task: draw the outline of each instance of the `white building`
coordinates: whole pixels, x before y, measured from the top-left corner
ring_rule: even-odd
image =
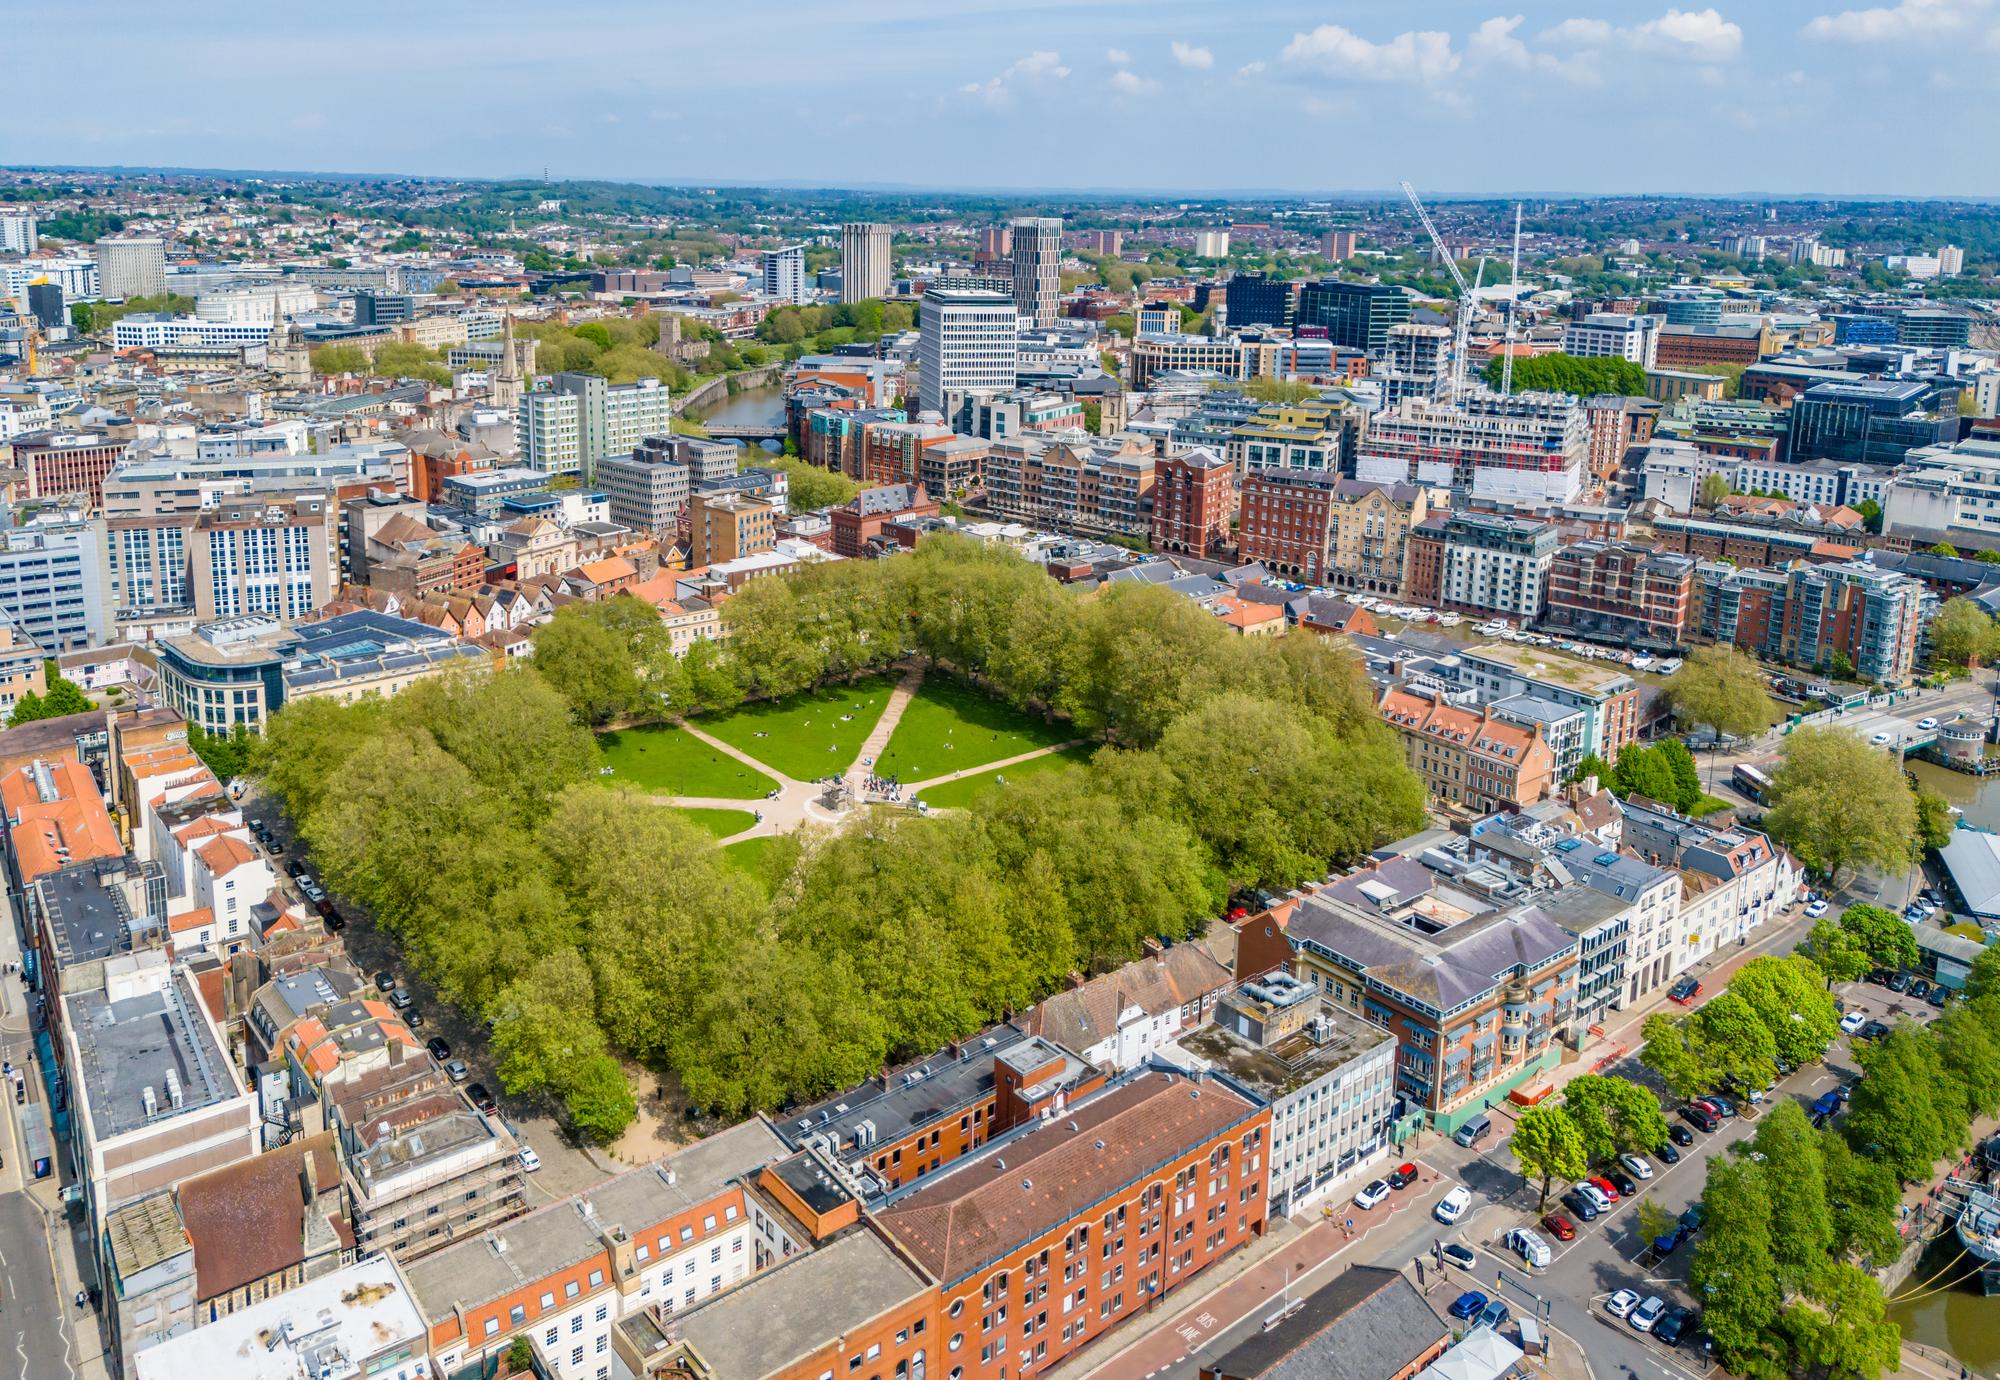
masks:
[[[1202,944],[1189,942],[1162,949],[1152,944],[1144,957],[1085,982],[1072,978],[1072,986],[1047,998],[1030,1012],[1024,1024],[1029,1031],[1075,1051],[1097,1067],[1121,1073],[1140,1067],[1186,1032],[1200,1027],[1232,980],[1231,970],[1212,956]]]
[[[1221,998],[1212,1023],[1190,1033],[1162,1050],[1157,1062],[1194,1071],[1211,1072],[1272,1104],[1268,1194],[1271,1213],[1291,1215],[1370,1173],[1392,1147],[1386,1131],[1395,1096],[1394,1068],[1397,1040],[1391,1032],[1325,1000],[1314,985],[1282,971],[1266,975]]]
[[[1656,367],[1660,317],[1620,313],[1593,313],[1582,321],[1570,323],[1565,330],[1563,352],[1576,357],[1625,359],[1649,370]]]
[[[1355,477],[1370,483],[1408,483],[1453,489],[1454,494],[1497,503],[1558,504],[1571,502],[1581,491],[1589,446],[1589,421],[1582,401],[1571,394],[1529,390],[1505,396],[1477,387],[1462,398],[1445,404],[1413,397],[1373,417],[1361,442]]]
[[[1015,387],[1017,372],[1017,300],[995,291],[930,291],[922,299],[919,354],[920,410],[949,414],[965,394],[1003,392]]]
[[[106,238],[96,241],[93,254],[98,264],[103,295],[107,300],[122,301],[134,297],[163,295],[166,290],[165,253],[163,240],[155,237]]]
[[[1964,252],[1961,247],[1946,243],[1936,251],[1940,274],[1947,277],[1956,277],[1964,271]]]
[[[764,295],[782,303],[801,304],[807,301],[804,247],[799,244],[761,252],[761,284]]]
[[[670,391],[656,378],[643,378],[631,384],[611,386],[598,376],[565,373],[554,376],[550,387],[522,395],[517,411],[517,442],[522,464],[545,473],[594,476],[596,462],[606,456],[629,456],[646,436],[669,433],[673,413]]]
[[[842,226],[841,301],[847,303],[888,296],[892,278],[891,227],[884,223],[850,222]]]
[[[427,1324],[401,1271],[391,1258],[379,1254],[236,1311],[194,1331],[175,1336],[139,1352],[134,1361],[135,1380],[347,1380],[423,1380],[431,1375]]]
[[[169,349],[180,348],[211,349],[266,345],[270,339],[271,325],[268,315],[263,321],[204,320],[198,317],[178,317],[159,314],[141,314],[123,318],[113,325],[113,349]]]
[[[1680,870],[1682,877],[1682,901],[1676,924],[1671,972],[1678,973],[1718,950],[1747,938],[1751,932],[1781,916],[1796,901],[1803,878],[1797,861],[1762,833],[1739,826],[1719,830],[1661,807],[1625,801],[1622,842],[1643,861]]]
[[[53,283],[63,290],[66,302],[95,301],[100,297],[100,278],[97,264],[89,259],[77,257],[42,258],[0,263],[0,297],[25,303],[28,287],[39,280]]]
[[[272,323],[274,310],[288,317],[312,311],[317,306],[317,294],[308,286],[268,286],[242,288],[203,294],[197,298],[195,316],[202,321],[238,324],[256,323],[268,328]]]
[[[1446,605],[1494,613],[1526,622],[1540,616],[1548,577],[1558,544],[1556,530],[1547,523],[1501,515],[1465,512],[1453,516],[1447,525],[1439,594]]]
[[[1226,258],[1230,251],[1230,235],[1229,231],[1203,230],[1196,233],[1194,244],[1194,253],[1196,257],[1217,259]]]
[[[0,208],[0,253],[32,254],[39,246],[38,221],[33,211]]]

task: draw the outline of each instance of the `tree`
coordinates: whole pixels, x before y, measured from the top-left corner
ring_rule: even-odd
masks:
[[[1821,972],[1808,960],[1798,956],[1763,955],[1749,961],[1730,978],[1726,991],[1744,1000],[1771,1032],[1777,1057],[1795,1068],[1819,1060],[1838,1035],[1839,1014],[1824,987]]]
[[[1893,1170],[1875,1159],[1855,1153],[1840,1131],[1828,1126],[1817,1132],[1830,1215],[1834,1226],[1834,1253],[1887,1262],[1899,1255],[1903,1244],[1898,1228],[1901,1205],[1901,1186]]]
[[[565,1092],[582,1067],[606,1053],[603,1030],[595,1018],[595,997],[589,967],[580,952],[570,947],[545,956],[501,992],[492,1034],[497,1072],[509,1093]]]
[[[1593,1160],[1604,1161],[1624,1152],[1649,1153],[1667,1140],[1668,1126],[1656,1095],[1648,1088],[1626,1080],[1583,1074],[1566,1086],[1563,1106],[1584,1136],[1587,1150]]]
[[[1584,396],[1607,394],[1644,397],[1647,388],[1644,370],[1636,363],[1623,359],[1578,357],[1560,353],[1515,359],[1513,375],[1516,390],[1549,390]],[[1487,364],[1485,374],[1488,385],[1499,387],[1504,361],[1496,358]]]
[[[572,606],[559,610],[554,618],[537,628],[533,635],[533,664],[552,686],[558,687],[582,723],[595,728],[632,713],[638,705],[642,693],[631,648],[587,613],[588,606]]]
[[[57,662],[50,658],[44,661],[45,692],[39,695],[29,691],[18,700],[8,722],[10,726],[35,721],[89,712],[94,706],[82,688],[59,673]]]
[[[333,344],[318,347],[310,352],[311,366],[316,373],[327,375],[338,374],[364,374],[370,371],[369,355],[358,346]]]
[[[1772,1242],[1772,1205],[1766,1177],[1756,1162],[1718,1155],[1710,1160],[1702,1200],[1705,1211],[1703,1229],[1689,1268],[1688,1287],[1704,1308],[1703,1323],[1714,1339],[1720,1360],[1735,1374],[1777,1375],[1783,1372],[1773,1352],[1775,1340],[1772,1329],[1784,1300]]]
[[[1728,479],[1719,473],[1711,473],[1701,480],[1698,492],[1698,501],[1701,506],[1712,508],[1729,496],[1732,491]]]
[[[1844,650],[1835,649],[1828,664],[1828,673],[1835,680],[1852,682],[1858,673],[1850,657]]]
[[[1960,554],[1955,547],[1948,543],[1939,542],[1927,549],[1927,553],[1932,555],[1949,558],[1956,558]]]
[[[608,1054],[600,1054],[583,1061],[571,1072],[563,1096],[566,1118],[575,1130],[595,1143],[606,1144],[616,1140],[637,1117],[636,1097],[617,1061]]]
[[[1694,1097],[1711,1087],[1713,1080],[1692,1040],[1692,1026],[1661,1011],[1646,1017],[1642,1027],[1643,1048],[1640,1061],[1660,1077],[1677,1096],[1684,1098]]]
[[[1897,761],[1848,730],[1815,725],[1796,730],[1785,740],[1784,760],[1774,776],[1765,824],[1772,835],[1789,845],[1807,867],[1829,878],[1837,889],[1862,865],[1897,871],[1910,865],[1917,821],[1915,799],[1903,781]]]
[[[1815,1132],[1804,1109],[1792,1098],[1779,1098],[1766,1110],[1751,1144],[1764,1158],[1761,1165],[1771,1204],[1770,1235],[1773,1260],[1788,1294],[1809,1289],[1825,1265],[1836,1234],[1828,1203],[1823,1164]]]
[[[1972,1004],[1955,1002],[1931,1027],[1941,1065],[1949,1079],[1940,1089],[1948,1088],[1957,1094],[1960,1104],[1951,1120],[1971,1124],[1974,1120],[1992,1116],[2000,1107],[2000,1027],[1993,1019],[1995,1013],[1989,1003]]]
[[[1761,732],[1775,720],[1777,712],[1755,663],[1731,646],[1714,645],[1696,648],[1679,671],[1666,682],[1665,695],[1676,719],[1685,728],[1708,727],[1718,742],[1724,736],[1742,738]]]
[[[1858,903],[1846,907],[1839,918],[1840,928],[1848,934],[1866,955],[1872,966],[1894,972],[1914,969],[1919,962],[1920,954],[1912,928],[1899,913],[1881,906]]]
[[[1675,783],[1675,804],[1682,812],[1691,812],[1699,806],[1703,794],[1699,771],[1686,745],[1677,738],[1665,738],[1658,743],[1654,750],[1669,768]]]
[[[1807,938],[1799,946],[1796,952],[1817,967],[1828,991],[1835,984],[1855,981],[1866,976],[1876,964],[1864,945],[1834,917],[1824,916],[1815,922]]]
[[[1969,1003],[1979,1004],[2000,995],[2000,945],[1987,945],[1974,960],[1969,970],[1962,994]]]
[[[1544,1104],[1527,1108],[1517,1120],[1509,1145],[1526,1178],[1539,1182],[1538,1212],[1545,1209],[1554,1180],[1574,1181],[1584,1176],[1588,1168],[1584,1137],[1570,1117],[1559,1107]]]
[[[1886,1039],[1856,1051],[1854,1057],[1866,1075],[1854,1089],[1842,1129],[1850,1145],[1861,1155],[1881,1160],[1905,1183],[1926,1178],[1937,1160],[1958,1147],[1966,1131],[1965,1122],[1952,1120],[1963,1104],[1962,1094],[1939,1088],[1946,1075],[1936,1043],[1922,1029],[1900,1022]]]
[[[1872,499],[1865,499],[1854,506],[1857,513],[1863,517],[1866,530],[1872,534],[1878,534],[1882,531],[1883,511],[1880,504]]]
[[[1858,1380],[1872,1380],[1902,1368],[1901,1329],[1886,1318],[1886,1300],[1878,1279],[1843,1260],[1826,1264],[1815,1280],[1809,1296],[1790,1299],[1777,1323],[1779,1332],[1789,1341],[1794,1367],[1808,1374],[1851,1376]]]
[[[244,724],[236,724],[228,734],[211,734],[191,722],[188,728],[188,746],[220,781],[227,782],[246,775],[250,770],[256,740]]]
[[[1930,628],[1933,658],[1937,661],[1962,666],[1990,660],[2000,644],[2000,630],[1985,610],[1968,598],[1960,597],[1946,601]]]

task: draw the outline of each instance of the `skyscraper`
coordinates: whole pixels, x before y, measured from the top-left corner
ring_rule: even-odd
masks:
[[[122,301],[135,297],[164,295],[166,289],[164,243],[159,237],[100,239],[95,244],[95,257],[99,267],[100,290],[104,299]]]
[[[891,280],[891,228],[883,223],[851,222],[842,226],[842,271],[841,302],[848,303],[887,296]]]
[[[948,291],[931,290],[922,299],[919,356],[921,410],[948,413],[966,393],[1003,391],[1015,387],[1017,371],[1017,305],[1003,293],[972,290]]]
[[[1023,218],[1012,222],[1013,298],[1020,315],[1031,317],[1035,327],[1047,327],[1057,324],[1060,289],[1061,233],[1062,223],[1059,218]]]
[[[784,303],[801,304],[806,301],[805,253],[802,244],[762,251],[762,289],[765,295]]]
[[[1300,327],[1325,327],[1330,343],[1341,348],[1379,353],[1387,348],[1389,328],[1410,319],[1409,298],[1401,287],[1385,284],[1350,283],[1329,279],[1305,283],[1301,292],[1295,322]]]
[[[23,254],[32,254],[38,247],[38,223],[34,212],[25,210],[0,209],[0,252]]]

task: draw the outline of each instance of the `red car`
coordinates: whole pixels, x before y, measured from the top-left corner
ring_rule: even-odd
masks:
[[[1593,1176],[1587,1181],[1594,1187],[1609,1201],[1618,1201],[1620,1197],[1619,1191],[1609,1179],[1599,1176]]]
[[[1549,1214],[1541,1220],[1542,1226],[1558,1239],[1565,1242],[1573,1240],[1576,1234],[1576,1228],[1567,1218],[1559,1214]]]
[[[1418,1170],[1414,1163],[1405,1163],[1400,1166],[1388,1177],[1388,1181],[1393,1189],[1401,1190],[1418,1179]]]

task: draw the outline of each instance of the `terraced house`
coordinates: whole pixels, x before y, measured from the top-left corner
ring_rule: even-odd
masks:
[[[1453,1131],[1494,1102],[1559,1062],[1559,1045],[1573,1024],[1580,939],[1533,904],[1499,910],[1476,892],[1458,889],[1412,858],[1396,858],[1350,875],[1301,902],[1286,928],[1296,975],[1315,984],[1333,1003],[1390,1030],[1397,1037],[1396,1086],[1440,1131]]]
[[[1490,710],[1465,708],[1430,693],[1392,686],[1382,696],[1377,711],[1404,743],[1407,760],[1434,798],[1483,814],[1509,806],[1523,806],[1543,799],[1557,785],[1557,759],[1538,721],[1524,725],[1498,717]]]

